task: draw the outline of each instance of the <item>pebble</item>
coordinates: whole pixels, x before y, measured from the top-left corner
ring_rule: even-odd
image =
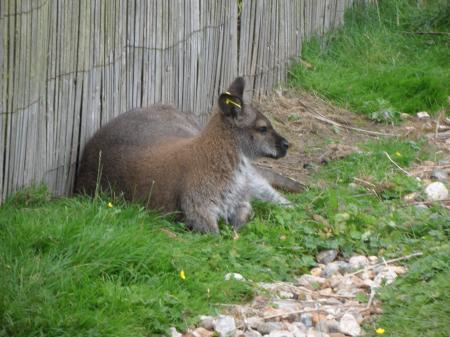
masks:
[[[280,330],[284,329],[283,328],[283,324],[278,322],[262,322],[262,323],[257,325],[256,328],[260,333],[264,335],[269,334],[273,331]]]
[[[434,179],[442,181],[447,181],[448,179],[448,173],[445,171],[441,169],[433,169],[432,173],[431,174],[431,178]]]
[[[311,269],[310,274],[314,276],[320,276],[323,270],[322,268],[318,267]]]
[[[327,264],[324,269],[321,276],[327,278],[331,277],[334,274],[338,272],[345,272],[351,270],[350,264],[344,261],[336,261]]]
[[[203,315],[201,316],[200,317],[199,326],[209,330],[212,330],[214,327],[214,323],[213,325],[214,319],[212,316],[207,316]]]
[[[300,317],[300,322],[304,324],[304,326],[308,328],[313,326],[312,314],[308,313],[302,313]]]
[[[196,329],[191,333],[196,337],[212,337],[214,333],[213,332],[202,327],[200,327]]]
[[[365,267],[369,265],[369,261],[367,257],[362,255],[358,255],[350,258],[349,263],[352,269],[360,269]]]
[[[337,255],[337,250],[331,249],[333,250],[325,250],[318,253],[316,257],[316,261],[319,263],[323,264],[327,264],[335,260],[335,259]]]
[[[380,287],[381,285],[385,284],[387,285],[392,283],[397,277],[397,275],[393,270],[389,269],[385,269],[377,274],[373,282],[376,287]]]
[[[448,198],[448,191],[445,185],[441,182],[434,182],[430,184],[425,188],[426,197],[427,195],[427,200],[431,201],[435,201],[444,200]]]
[[[263,324],[265,323],[263,318],[262,318],[258,316],[251,316],[246,319],[246,323],[250,328],[257,329],[258,325]]]
[[[239,281],[245,281],[245,279],[241,274],[237,273],[227,273],[225,276],[225,280],[227,281],[233,279]]]
[[[245,332],[244,332],[243,336],[246,337],[262,337],[262,336],[258,331],[254,330],[249,330]]]
[[[344,314],[339,323],[339,327],[340,331],[341,332],[347,335],[354,336],[360,336],[361,332],[361,328],[354,316],[349,313],[345,313],[347,314]]]
[[[327,332],[339,332],[339,322],[334,319],[326,319],[328,320],[320,321],[319,324],[321,324],[321,328],[322,327],[326,326],[325,330],[317,330]]]
[[[232,316],[222,315],[218,315],[220,316],[216,317],[213,323],[214,329],[219,335],[221,337],[233,337],[235,334],[236,330],[236,326],[234,318]]]
[[[274,330],[276,331],[272,331],[269,335],[271,337],[294,337],[293,333],[289,331],[285,330]]]
[[[182,334],[177,331],[175,327],[170,327],[169,332],[170,330],[170,336],[173,337],[182,337]]]
[[[327,288],[319,290],[319,294],[322,296],[328,296],[332,294],[333,292],[334,291],[330,288]]]
[[[418,112],[417,115],[418,118],[422,120],[424,119],[428,119],[430,118],[430,114],[429,116],[428,112],[422,111],[423,112]]]
[[[405,274],[407,270],[406,267],[400,266],[388,266],[387,268],[393,271],[397,274],[402,275],[400,274]]]
[[[359,311],[355,310],[349,310],[348,313],[352,315],[356,320],[359,323],[357,324],[361,324],[363,320],[363,316],[362,315]]]
[[[297,279],[297,283],[298,285],[306,287],[313,290],[320,288],[326,281],[326,278],[306,274],[301,276],[301,277]]]
[[[294,337],[306,337],[306,328],[303,324],[299,322],[294,322],[296,323],[288,324],[287,323],[287,327],[289,331],[293,333]]]
[[[307,332],[306,337],[328,337],[330,336],[326,333],[318,331],[312,328],[309,328]]]
[[[294,298],[294,294],[291,292],[281,290],[280,292],[279,290],[279,294],[278,292],[280,298],[285,299],[290,299]]]
[[[339,273],[334,273],[329,280],[329,282],[330,286],[334,289],[338,287],[341,283],[344,277]]]

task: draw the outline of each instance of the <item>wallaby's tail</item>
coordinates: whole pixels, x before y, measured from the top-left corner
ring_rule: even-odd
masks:
[[[297,181],[277,173],[271,169],[267,168],[260,167],[255,165],[258,172],[275,188],[284,190],[288,192],[300,192],[306,189],[306,185]]]

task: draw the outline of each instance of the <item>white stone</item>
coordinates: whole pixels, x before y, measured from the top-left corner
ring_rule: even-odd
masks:
[[[301,276],[301,277],[297,279],[297,284],[314,290],[318,288],[326,282],[326,279],[321,277],[306,274]]]
[[[225,280],[228,280],[226,281],[233,279],[239,281],[245,281],[245,279],[241,274],[237,273],[227,273],[225,276]]]
[[[373,264],[377,263],[379,259],[378,258],[377,256],[369,256],[368,258],[371,264]]]
[[[173,337],[182,337],[182,334],[177,331],[175,327],[170,327],[169,332],[170,330],[170,336]]]
[[[298,322],[294,323],[291,323],[293,324],[287,323],[286,325],[288,329],[294,336],[295,337],[306,337],[306,328],[302,323]]]
[[[200,327],[191,332],[194,337],[212,337],[214,333],[215,332],[206,329],[202,327]]]
[[[435,201],[444,200],[448,198],[448,190],[445,185],[441,182],[434,182],[430,184],[425,188],[425,192],[427,196],[427,199],[431,201]]]
[[[436,179],[442,181],[447,181],[448,179],[448,173],[445,171],[441,169],[433,169],[432,174],[431,172],[431,177],[432,179]]]
[[[327,333],[318,331],[313,328],[309,328],[307,332],[306,337],[329,337],[329,335]]]
[[[325,250],[318,253],[316,257],[317,262],[323,264],[327,264],[335,260],[335,259],[337,255],[337,250],[331,249],[333,250]]]
[[[328,278],[338,272],[346,272],[350,270],[351,268],[350,264],[344,261],[333,261],[335,262],[328,263],[324,269],[322,275],[323,277]]]
[[[272,331],[269,335],[271,337],[294,337],[293,333],[287,330],[274,330],[276,331]]]
[[[262,337],[262,336],[258,331],[254,330],[249,330],[244,333],[244,336],[247,337]]]
[[[345,313],[347,314],[344,314],[339,323],[339,328],[341,332],[347,335],[354,336],[360,336],[361,332],[361,328],[354,316],[349,313]]]
[[[368,264],[369,266],[369,261],[367,257],[362,255],[358,255],[350,258],[349,263],[352,269],[358,269],[366,267]]]
[[[269,334],[273,331],[278,330],[282,330],[283,328],[283,324],[278,322],[262,322],[256,326],[256,328],[260,333],[264,335]]]
[[[417,115],[418,118],[421,119],[428,119],[430,118],[430,114],[429,116],[428,112],[422,111],[423,112],[418,112]]]
[[[200,318],[199,325],[200,326],[206,329],[211,330],[214,328],[213,321],[214,323],[214,318],[211,316],[202,315],[198,318]]]
[[[360,325],[363,321],[363,317],[361,313],[357,310],[356,309],[352,309],[347,312],[347,313],[351,314],[356,320]]]
[[[279,294],[278,292],[280,298],[285,299],[290,299],[294,298],[294,294],[291,292],[281,290],[280,292],[279,290]]]
[[[378,287],[379,287],[384,284],[388,285],[389,284],[393,283],[394,281],[397,277],[397,275],[392,269],[386,268],[386,269],[378,273],[373,281],[373,286]]]
[[[214,329],[219,335],[221,337],[234,337],[236,330],[236,326],[234,318],[232,316],[222,315],[218,315],[220,316],[216,317],[213,323]]]
[[[246,325],[254,329],[257,329],[258,325],[262,324],[264,323],[264,319],[260,317],[256,316],[251,316],[246,319]]]

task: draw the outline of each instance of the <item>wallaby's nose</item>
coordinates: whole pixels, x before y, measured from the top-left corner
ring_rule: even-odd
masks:
[[[289,143],[286,139],[282,139],[281,142],[281,148],[285,149],[286,151],[289,147]]]

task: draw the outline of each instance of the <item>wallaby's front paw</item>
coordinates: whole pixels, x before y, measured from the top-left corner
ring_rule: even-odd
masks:
[[[279,202],[277,203],[281,206],[287,208],[294,208],[294,204],[290,201],[287,199],[283,197],[281,197]]]
[[[234,229],[238,229],[243,225],[248,222],[252,214],[252,208],[250,203],[248,202],[242,202],[235,210],[233,214],[229,217],[228,222],[232,225]]]

